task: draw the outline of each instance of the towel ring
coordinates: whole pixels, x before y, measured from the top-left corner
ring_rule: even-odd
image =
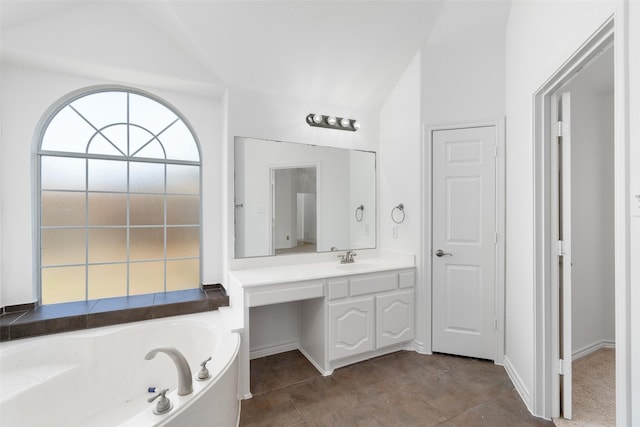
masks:
[[[365,206],[361,205],[357,207],[355,211],[355,218],[357,222],[361,222],[363,218],[364,207]]]
[[[397,224],[403,223],[405,219],[404,203],[400,203],[400,204],[393,208],[391,212],[391,219]],[[399,214],[402,214],[401,215],[400,219],[396,219],[397,215],[399,218]]]

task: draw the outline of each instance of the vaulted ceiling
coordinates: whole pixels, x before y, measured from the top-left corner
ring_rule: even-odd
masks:
[[[165,87],[218,96],[227,87],[367,109],[380,106],[417,52],[423,46],[503,31],[509,9],[509,0],[337,1],[204,1],[179,0],[163,1],[57,1],[3,0],[0,4],[1,34],[0,55],[3,62],[24,64],[114,81]]]

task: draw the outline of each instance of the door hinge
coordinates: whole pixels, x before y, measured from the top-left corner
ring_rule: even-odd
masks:
[[[496,318],[494,318],[494,331],[497,331],[498,323],[498,319]]]
[[[494,145],[494,158],[497,158],[498,154],[498,149],[497,145]]]
[[[564,256],[565,254],[563,241],[562,240],[558,240],[557,242],[556,255],[559,256]]]
[[[558,121],[557,124],[557,136],[563,136],[563,123],[562,121]]]
[[[564,361],[563,359],[559,359],[558,362],[558,374],[561,375],[565,375],[564,365]]]
[[[494,236],[494,244],[497,244],[498,242],[498,233],[495,233]]]

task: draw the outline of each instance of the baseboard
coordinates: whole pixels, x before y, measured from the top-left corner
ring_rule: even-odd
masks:
[[[288,342],[264,348],[260,349],[250,350],[250,360],[254,359],[268,356],[285,352],[300,349],[300,343],[296,341],[294,342]]]
[[[323,367],[318,364],[302,347],[297,348],[313,366],[324,376],[328,376],[332,374],[334,370],[326,371],[325,371]]]
[[[574,352],[572,356],[572,360],[574,361],[597,351],[604,348],[615,349],[615,342],[608,340],[604,340],[585,347],[579,350]]]
[[[531,402],[531,397],[529,391],[524,384],[520,376],[515,369],[506,354],[503,359],[503,365],[506,371],[516,390],[525,404],[530,413],[533,414]]]

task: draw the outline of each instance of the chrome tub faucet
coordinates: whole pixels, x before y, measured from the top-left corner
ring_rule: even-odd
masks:
[[[175,348],[166,346],[162,346],[149,351],[145,357],[145,360],[150,360],[154,358],[156,354],[160,352],[168,355],[174,363],[176,367],[178,375],[178,395],[182,396],[190,394],[193,390],[192,381],[192,374],[186,358],[182,354],[182,353]]]

